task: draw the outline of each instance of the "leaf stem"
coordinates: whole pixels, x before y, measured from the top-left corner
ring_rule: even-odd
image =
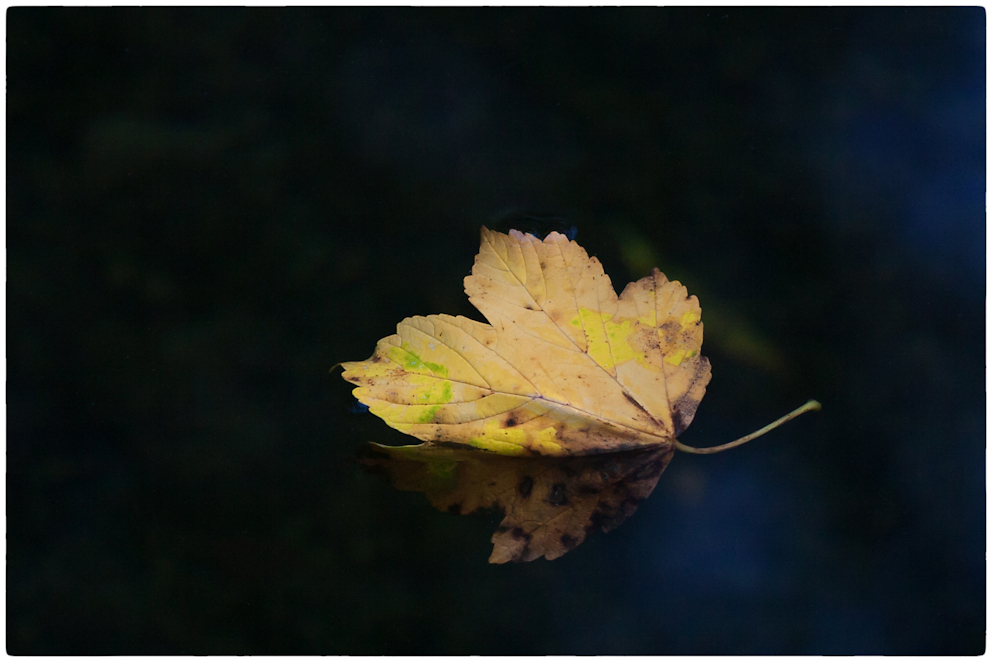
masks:
[[[758,430],[746,436],[725,444],[711,447],[697,448],[685,445],[675,439],[675,447],[681,451],[694,454],[709,454],[718,453],[744,444],[760,436],[808,411],[821,410],[820,402],[811,399],[799,408]]]

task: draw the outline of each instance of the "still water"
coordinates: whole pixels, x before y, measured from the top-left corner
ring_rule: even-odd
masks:
[[[15,654],[978,654],[985,645],[984,374],[984,12],[979,8],[510,10],[12,9],[8,13],[7,324],[7,652]],[[597,534],[555,561],[488,564],[498,515],[456,516],[434,510],[422,494],[397,491],[361,470],[354,453],[367,441],[397,445],[408,439],[359,407],[333,364],[366,358],[404,316],[443,313],[481,319],[462,292],[483,226],[568,232],[602,262],[617,290],[656,266],[699,297],[713,379],[683,442],[704,447],[734,440],[814,397],[823,407],[745,446],[712,457],[677,454],[636,513],[610,534]]]

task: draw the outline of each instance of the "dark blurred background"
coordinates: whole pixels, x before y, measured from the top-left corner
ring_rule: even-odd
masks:
[[[985,11],[980,8],[792,9],[12,9],[7,10],[7,651],[14,654],[217,653],[977,654],[985,650]],[[397,492],[360,471],[351,458],[361,442],[408,443],[374,416],[354,412],[350,386],[328,369],[338,361],[364,359],[404,316],[442,312],[480,318],[462,292],[483,224],[499,227],[528,214],[557,217],[605,267],[618,290],[656,265],[700,297],[714,379],[684,442],[706,447],[749,433],[814,396],[824,407],[743,448],[709,457],[677,455],[648,502],[614,533],[594,536],[558,561],[488,565],[494,519],[436,512],[421,494]]]

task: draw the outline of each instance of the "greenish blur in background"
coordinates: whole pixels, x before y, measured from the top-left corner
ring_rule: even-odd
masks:
[[[7,652],[14,654],[473,654],[977,654],[985,651],[985,11],[980,8],[789,9],[13,9],[7,9]],[[483,224],[503,229],[525,214],[560,219],[603,264],[618,290],[656,266],[700,297],[713,379],[684,443],[708,447],[748,434],[814,396],[824,407],[746,446],[714,457],[677,455],[650,499],[614,533],[595,536],[557,561],[489,566],[493,519],[437,513],[420,494],[397,492],[359,470],[352,458],[360,443],[410,440],[354,406],[349,385],[328,370],[339,361],[365,359],[404,316],[444,312],[479,318],[462,291]]]

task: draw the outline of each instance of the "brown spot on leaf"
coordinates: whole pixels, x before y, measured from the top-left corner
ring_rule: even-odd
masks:
[[[563,506],[567,504],[566,488],[564,483],[555,483],[552,487],[551,491],[548,497],[548,503],[554,506]]]
[[[511,537],[516,540],[524,540],[529,543],[532,537],[530,533],[525,532],[521,527],[514,527],[510,532]]]
[[[515,416],[511,415],[506,419],[505,423],[505,427],[512,427],[517,426],[518,422]]]
[[[532,491],[533,485],[533,479],[529,476],[525,476],[521,481],[518,486],[518,490],[521,496],[525,499],[529,497]]]
[[[561,534],[560,541],[563,547],[564,547],[568,550],[571,549],[577,545],[579,541],[575,538],[567,534]]]
[[[669,344],[674,343],[676,339],[681,331],[681,324],[676,320],[669,320],[658,329],[663,333],[664,341]]]
[[[585,528],[587,532],[598,530],[608,532],[620,524],[626,518],[623,514],[609,507],[604,508],[604,504],[600,504],[596,511],[594,511],[590,517],[589,523]]]

